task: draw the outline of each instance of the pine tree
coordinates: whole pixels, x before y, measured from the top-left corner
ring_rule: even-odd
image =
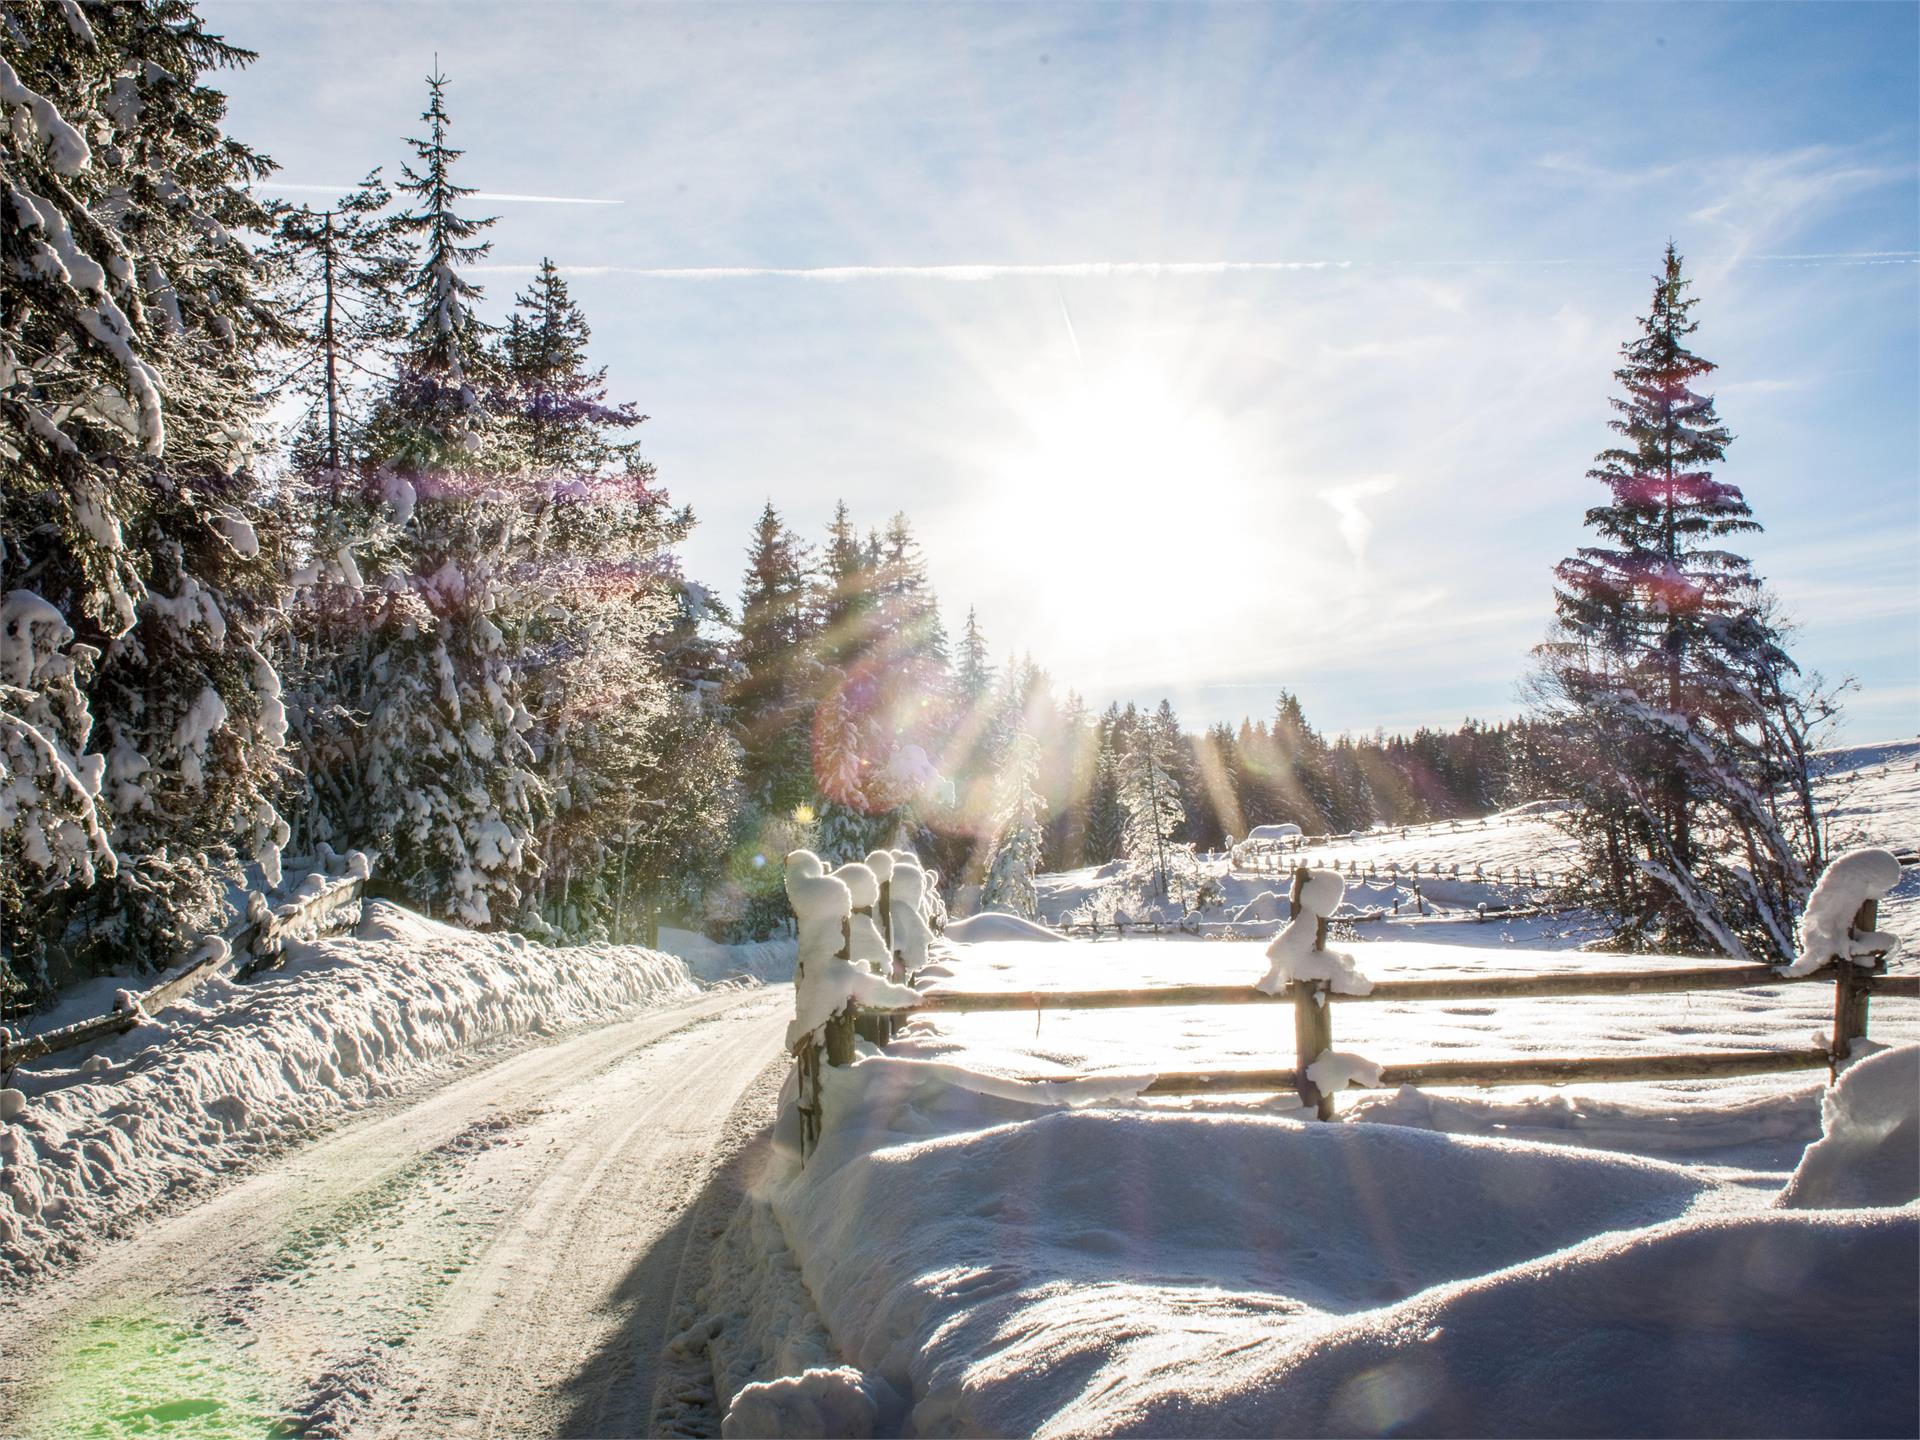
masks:
[[[988,644],[979,626],[976,610],[970,606],[963,632],[956,672],[956,693],[961,704],[969,708],[979,707],[991,690],[996,672],[990,661]]]
[[[588,369],[591,330],[553,261],[545,258],[531,288],[520,294],[499,343],[498,367],[504,384],[492,407],[500,412],[522,460],[533,470],[600,476],[616,466],[631,475],[635,468],[625,462],[638,453],[638,442],[615,440],[614,432],[635,428],[647,419],[632,404],[608,404],[605,368]]]
[[[1178,839],[1186,823],[1186,815],[1172,771],[1177,762],[1174,740],[1149,716],[1136,727],[1130,744],[1119,755],[1118,799],[1125,816],[1122,847],[1130,869],[1146,879],[1151,893],[1163,898],[1175,898],[1183,877],[1191,870],[1191,849]]]
[[[818,607],[822,622],[821,645],[824,662],[843,669],[861,658],[871,640],[869,618],[874,602],[871,584],[872,567],[868,551],[861,541],[845,501],[839,501],[828,529],[828,542],[821,556]]]
[[[512,624],[525,521],[521,500],[504,485],[516,463],[481,395],[494,373],[485,327],[472,310],[481,293],[459,271],[488,252],[476,238],[492,221],[466,219],[454,207],[470,191],[453,183],[444,76],[429,76],[428,136],[410,141],[419,167],[405,166],[399,189],[414,200],[394,226],[422,246],[408,294],[412,313],[398,375],[375,407],[366,442],[373,483],[404,495],[411,506],[384,588],[404,590],[413,608],[388,610],[369,646],[371,708],[361,753],[361,805],[349,828],[370,837],[392,837],[389,873],[419,905],[471,925],[509,925],[526,912],[529,880],[540,868],[533,837],[545,799],[527,736],[533,725],[503,623]]]
[[[278,210],[273,257],[282,274],[281,298],[288,320],[298,333],[279,387],[297,398],[302,407],[295,426],[292,469],[306,476],[339,476],[353,457],[353,431],[362,418],[359,398],[391,378],[396,348],[406,329],[400,298],[411,260],[406,241],[386,214],[392,194],[377,167],[357,186],[324,210],[288,206]]]
[[[987,864],[981,899],[981,907],[1004,910],[1030,919],[1038,913],[1033,877],[1042,869],[1046,804],[1038,792],[1040,748],[1034,736],[1022,726],[1007,745],[998,777],[993,845]]]
[[[1576,736],[1575,819],[1589,885],[1597,887],[1619,922],[1619,940],[1635,947],[1680,948],[1708,942],[1731,956],[1792,954],[1792,917],[1822,856],[1818,817],[1790,803],[1805,787],[1804,738],[1818,699],[1808,699],[1748,561],[1719,542],[1759,529],[1739,489],[1712,476],[1731,442],[1711,395],[1694,388],[1716,368],[1686,347],[1697,327],[1680,256],[1670,244],[1639,334],[1623,346],[1613,428],[1621,442],[1601,452],[1590,476],[1608,486],[1609,501],[1588,511],[1587,522],[1604,543],[1584,547],[1556,569],[1557,632],[1542,650],[1541,692]]]
[[[802,541],[785,525],[769,499],[755,525],[741,596],[739,642],[734,655],[737,668],[727,694],[743,750],[743,775],[751,804],[762,815],[788,814],[811,801],[814,793],[811,741],[812,706],[819,687],[819,667],[811,651],[816,632],[806,575],[809,559]]]
[[[276,876],[282,825],[274,805],[283,728],[278,677],[268,658],[277,605],[274,515],[258,503],[250,449],[266,350],[286,333],[264,293],[265,271],[237,235],[270,226],[248,188],[271,163],[220,130],[226,101],[201,76],[252,57],[206,33],[189,4],[165,0],[137,7],[26,6],[10,10],[0,74],[0,149],[9,183],[0,194],[0,603],[6,610],[0,653],[0,762],[8,776],[0,809],[0,918],[22,969],[40,973],[46,943],[72,955],[157,964],[215,919],[241,856],[250,851]]]

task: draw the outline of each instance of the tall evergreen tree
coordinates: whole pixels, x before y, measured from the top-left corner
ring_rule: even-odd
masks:
[[[1152,893],[1164,898],[1185,898],[1181,881],[1190,870],[1191,850],[1178,839],[1186,824],[1186,814],[1172,770],[1177,765],[1176,740],[1148,716],[1135,728],[1131,742],[1119,757],[1119,801],[1125,816],[1122,846],[1130,868],[1146,880]]]
[[[609,404],[605,368],[589,369],[590,328],[553,261],[545,258],[531,287],[516,298],[516,307],[499,339],[498,364],[503,393],[494,401],[522,462],[535,471],[601,476],[614,466],[631,474],[635,467],[625,462],[638,454],[638,441],[616,439],[617,433],[637,427],[646,419],[632,404]]]
[[[1706,942],[1733,956],[1792,954],[1791,919],[1823,854],[1817,817],[1780,801],[1805,785],[1805,760],[1780,762],[1796,748],[1769,739],[1783,730],[1803,740],[1808,714],[1799,680],[1749,562],[1720,542],[1759,529],[1740,490],[1712,475],[1731,441],[1710,396],[1695,387],[1716,368],[1687,347],[1697,327],[1680,256],[1670,243],[1640,333],[1623,346],[1613,428],[1621,442],[1601,452],[1590,476],[1608,487],[1609,499],[1586,516],[1602,543],[1585,547],[1557,568],[1558,631],[1543,649],[1543,692],[1579,736],[1575,823],[1588,875],[1618,919],[1623,943],[1677,949]]]
[[[787,527],[769,499],[756,522],[743,578],[735,675],[727,692],[743,750],[743,774],[751,804],[762,815],[789,814],[812,801],[811,719],[814,700],[819,691],[819,668],[812,652],[816,631],[807,578],[809,559],[803,542]]]
[[[366,447],[380,484],[403,495],[410,514],[384,580],[416,602],[411,613],[389,615],[369,648],[371,708],[362,755],[363,809],[349,828],[392,840],[388,872],[419,905],[473,925],[508,925],[525,913],[530,879],[540,866],[533,835],[544,798],[527,735],[533,724],[502,622],[510,622],[524,520],[520,499],[504,483],[516,464],[482,398],[495,369],[475,304],[481,292],[460,273],[490,248],[477,238],[492,221],[465,218],[455,207],[471,191],[454,183],[444,76],[430,76],[426,137],[410,140],[418,164],[406,166],[398,189],[414,201],[394,225],[420,245],[419,262],[407,291],[412,313],[398,375],[374,410]]]
[[[266,349],[286,333],[264,294],[265,272],[237,235],[271,225],[249,190],[271,163],[221,130],[226,100],[202,78],[253,58],[209,34],[184,0],[134,6],[12,8],[0,61],[0,152],[9,184],[0,188],[0,599],[6,613],[0,655],[0,916],[20,968],[43,984],[44,942],[69,955],[97,950],[115,963],[169,960],[188,936],[212,924],[239,859],[252,851],[275,876],[282,826],[275,808],[283,718],[270,653],[277,603],[275,515],[258,503],[251,451]]]
[[[390,380],[397,346],[407,327],[400,299],[410,266],[409,244],[386,214],[392,195],[377,167],[358,185],[324,209],[285,207],[279,210],[272,254],[282,273],[281,290],[287,318],[297,333],[277,388],[296,397],[302,407],[294,428],[293,467],[298,474],[323,480],[341,474],[354,456],[353,432],[363,417],[359,399]]]
[[[1046,803],[1039,793],[1040,747],[1033,734],[1022,725],[1008,742],[997,779],[993,845],[985,867],[981,907],[1003,910],[1031,919],[1038,913],[1034,877],[1042,868]]]
[[[956,667],[956,695],[961,704],[971,709],[981,705],[993,687],[995,671],[990,659],[988,644],[980,628],[976,610],[969,606]]]

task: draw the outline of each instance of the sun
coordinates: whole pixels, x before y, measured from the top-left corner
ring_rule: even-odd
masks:
[[[1006,561],[1019,566],[1030,595],[1063,622],[1112,627],[1141,643],[1178,638],[1167,603],[1170,587],[1205,586],[1225,568],[1246,565],[1255,557],[1251,471],[1235,440],[1235,427],[1206,394],[1199,380],[1142,349],[1107,361],[1078,361],[1032,378],[1013,393],[1017,411],[1007,450],[991,468],[989,515]]]

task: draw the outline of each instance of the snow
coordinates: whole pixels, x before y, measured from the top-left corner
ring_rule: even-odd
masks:
[[[216,976],[84,1060],[65,1054],[21,1067],[12,1078],[26,1104],[0,1131],[0,1266],[18,1279],[41,1273],[161,1205],[203,1188],[330,1118],[412,1085],[432,1069],[480,1046],[609,1019],[639,1006],[692,996],[698,987],[683,961],[637,947],[587,946],[553,949],[457,929],[372,901],[356,934],[311,943],[290,942],[284,967],[246,984]]]
[[[1302,835],[1301,826],[1289,823],[1257,825],[1251,828],[1245,838],[1249,841],[1276,841],[1296,838]]]
[[[815,1369],[745,1386],[735,1396],[722,1423],[722,1437],[736,1437],[810,1437],[864,1440],[881,1432],[881,1417],[899,1407],[899,1400],[885,1384],[848,1366]]]
[[[1068,942],[1068,937],[1035,922],[1013,914],[995,911],[986,911],[950,923],[943,933],[948,939],[964,944],[1004,941]]]
[[[878,975],[863,959],[841,958],[838,952],[850,933],[849,920],[870,919],[851,915],[855,896],[840,873],[825,875],[823,861],[810,851],[792,851],[785,860],[785,885],[799,931],[795,994],[796,1012],[786,1038],[790,1050],[852,1002],[886,1007],[917,1004],[918,992]],[[870,870],[863,865],[841,868],[857,870],[878,892]]]
[[[1831,861],[1809,897],[1799,923],[1800,956],[1783,972],[1790,975],[1809,973],[1840,957],[1872,965],[1874,956],[1898,949],[1898,937],[1876,931],[1856,936],[1851,925],[1864,902],[1880,899],[1901,882],[1901,864],[1891,851],[1877,848],[1864,848],[1848,852]]]
[[[875,913],[880,899],[880,880],[876,872],[863,862],[850,862],[835,869],[833,875],[847,886],[854,912],[847,916],[846,942],[851,960],[865,965],[876,974],[888,974],[891,966],[891,953],[878,925]]]
[[[933,935],[930,919],[938,897],[929,884],[929,878],[917,861],[891,856],[894,863],[891,883],[892,941],[904,977],[910,979],[928,964]]]
[[[1265,994],[1275,994],[1288,984],[1311,981],[1325,981],[1336,994],[1366,995],[1372,990],[1372,982],[1359,971],[1351,954],[1315,948],[1320,921],[1332,916],[1344,896],[1344,882],[1335,871],[1321,870],[1310,872],[1300,892],[1300,910],[1275,937],[1265,952],[1270,968],[1254,987]]]
[[[1822,1100],[1823,1136],[1808,1149],[1778,1202],[1782,1207],[1827,1209],[1911,1205],[1920,1199],[1920,1045],[1906,1045],[1876,1053],[1848,1066]]]
[[[900,1397],[892,1434],[1913,1433],[1919,1428],[1920,1265],[1920,1006],[1888,998],[1873,1005],[1875,1052],[1849,1065],[1831,1093],[1819,1073],[1641,1084],[1349,1092],[1332,1124],[1308,1119],[1293,1094],[1162,1098],[1141,1093],[1150,1074],[1200,1068],[1290,1068],[1293,1029],[1272,1006],[920,1014],[906,1017],[885,1053],[861,1045],[855,1064],[822,1072],[823,1133],[802,1169],[784,1116],[776,1168],[741,1213],[778,1242],[766,1265],[804,1282],[811,1371],[837,1370],[842,1392]],[[1403,900],[1402,914],[1343,944],[1352,981],[1699,965],[1700,959],[1580,952],[1595,931],[1580,916],[1475,921],[1466,906],[1526,901],[1525,881],[1484,877],[1554,862],[1550,812],[1309,843],[1303,858],[1341,862],[1375,844],[1420,861],[1427,916],[1402,883],[1346,887],[1327,869],[1309,879],[1303,915],[1274,937],[1282,968],[1345,978],[1310,949],[1318,915]],[[1834,992],[1756,971],[1750,990],[1488,1002],[1332,1004],[1335,1044],[1308,1068],[1325,1093],[1378,1083],[1380,1065],[1448,1057],[1644,1054],[1825,1044]],[[1256,942],[1182,937],[1071,944],[990,914],[950,925],[931,971],[951,990],[1089,989],[1244,982]],[[1869,817],[1879,835],[1910,844],[1918,747],[1895,748],[1908,770],[1867,776],[1898,800]],[[1065,913],[1123,881],[1119,866],[1037,878],[1047,913]],[[1279,895],[1224,869],[1228,911],[1279,911]],[[1898,914],[1909,870],[1882,903]],[[729,1375],[723,1393],[771,1374]]]
[[[1380,1084],[1381,1066],[1361,1056],[1347,1052],[1327,1050],[1307,1067],[1307,1078],[1324,1094],[1336,1093],[1351,1084],[1364,1088],[1374,1088]]]

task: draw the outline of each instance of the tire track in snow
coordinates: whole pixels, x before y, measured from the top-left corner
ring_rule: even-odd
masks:
[[[555,1433],[591,1413],[606,1420],[593,1433],[642,1432],[649,1418],[655,1357],[641,1340],[653,1311],[664,1325],[684,1244],[683,1213],[708,1180],[713,1150],[740,1098],[778,1053],[789,997],[778,988],[712,994],[524,1050],[349,1123],[205,1202],[103,1252],[95,1262],[29,1294],[0,1319],[0,1434],[134,1433],[162,1422],[176,1436],[267,1432],[325,1435]]]

